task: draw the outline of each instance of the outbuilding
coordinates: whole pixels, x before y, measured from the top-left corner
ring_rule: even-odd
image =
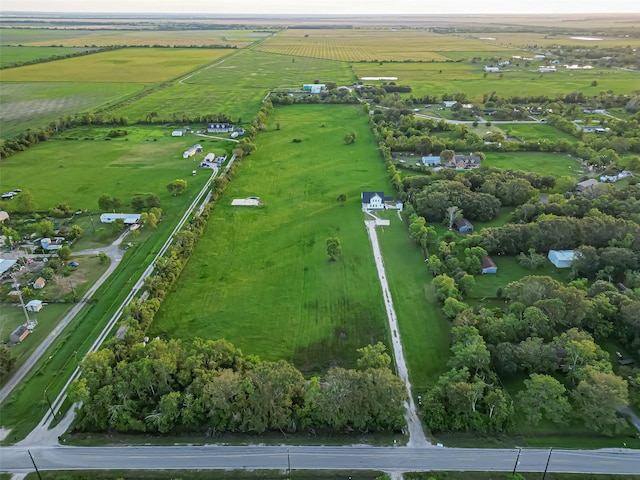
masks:
[[[44,278],[42,277],[38,277],[33,283],[33,288],[37,290],[44,288],[44,287],[46,284],[46,282]]]
[[[43,304],[42,300],[30,300],[25,306],[26,310],[30,312],[38,312],[42,309],[43,305]]]
[[[496,274],[497,272],[497,267],[496,265],[490,256],[485,256],[482,260],[481,265],[482,263],[482,274]]]
[[[20,343],[28,336],[30,332],[28,328],[26,326],[22,325],[21,325],[12,332],[9,338],[10,341],[14,343]]]
[[[577,184],[576,186],[576,190],[579,191],[583,191],[590,188],[599,183],[598,180],[594,179],[589,179],[584,181]]]
[[[100,221],[103,223],[112,223],[119,219],[122,219],[125,225],[131,225],[139,223],[141,216],[140,214],[133,214],[111,213],[105,213],[100,216]]]
[[[4,211],[0,211],[0,222],[4,223],[4,222],[10,218],[8,212]]]
[[[471,232],[475,229],[473,225],[469,220],[465,218],[462,218],[455,221],[454,224],[457,230],[461,233],[466,233]]]
[[[575,257],[575,250],[550,250],[548,253],[548,258],[551,263],[557,268],[570,268],[573,260]]]

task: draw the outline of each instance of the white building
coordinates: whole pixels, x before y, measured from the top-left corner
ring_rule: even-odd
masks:
[[[573,260],[575,256],[574,250],[550,250],[548,253],[548,258],[552,264],[558,268],[570,268]]]
[[[484,68],[484,72],[487,73],[499,73],[500,71],[498,67],[493,67],[485,66]]]
[[[133,214],[111,213],[105,213],[100,216],[100,221],[103,223],[112,223],[119,219],[123,220],[125,225],[131,225],[136,224],[139,222],[141,215],[139,214]]]
[[[326,88],[325,84],[304,84],[303,87],[303,91],[313,94],[318,94]]]
[[[200,144],[196,144],[183,153],[183,158],[188,158],[196,154],[197,153],[201,153],[203,148]]]
[[[42,300],[30,300],[25,306],[26,310],[29,312],[38,312],[42,309],[43,305],[43,304]]]
[[[445,108],[450,108],[454,106],[454,105],[458,103],[457,101],[443,101],[442,103]]]
[[[185,133],[184,130],[176,130],[172,131],[172,136],[175,137],[182,137],[184,134]]]

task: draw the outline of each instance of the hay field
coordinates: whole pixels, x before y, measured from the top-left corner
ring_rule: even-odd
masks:
[[[627,37],[623,35],[579,34],[580,33],[566,34],[551,34],[528,32],[509,33],[495,32],[487,33],[483,32],[482,34],[465,34],[464,37],[470,40],[477,40],[483,43],[487,44],[487,48],[496,45],[504,47],[529,47],[527,48],[546,47],[556,45],[588,48],[625,47],[640,48],[640,39]]]
[[[468,51],[466,52],[509,51],[505,47],[492,46],[488,50],[486,44],[476,40],[469,40],[447,35],[442,35],[420,30],[398,29],[333,29],[289,29],[278,33],[263,42],[256,48],[262,51],[290,55],[346,61],[364,62],[373,61],[448,61],[447,52]]]
[[[26,66],[3,71],[1,77],[2,81],[31,82],[47,81],[64,82],[87,82],[152,83],[168,80],[206,64],[211,63],[230,53],[229,49],[155,49],[127,48],[57,61],[53,64],[49,63]]]
[[[166,119],[180,112],[190,115],[199,115],[205,113],[225,112],[235,119],[239,117],[245,120],[252,118],[260,107],[260,103],[268,91],[284,87],[300,87],[304,83],[311,83],[316,79],[322,82],[335,82],[339,84],[352,84],[355,80],[347,63],[300,57],[295,58],[261,52],[251,49],[244,49],[233,54],[220,63],[210,68],[202,69],[199,73],[169,87],[149,95],[132,104],[121,108],[117,112],[133,121],[143,119],[151,111],[163,112]]]

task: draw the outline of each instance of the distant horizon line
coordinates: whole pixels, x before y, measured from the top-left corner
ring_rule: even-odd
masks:
[[[613,16],[627,14],[640,15],[640,10],[631,11],[583,12],[576,13],[560,12],[536,12],[532,11],[524,12],[467,12],[463,13],[453,12],[425,13],[405,13],[401,14],[393,13],[344,13],[340,14],[332,13],[264,13],[259,12],[249,13],[182,12],[172,11],[151,13],[147,12],[119,12],[98,11],[94,12],[88,11],[60,11],[22,10],[4,11],[0,10],[0,15],[19,15],[23,14],[34,15],[123,15],[149,16],[149,17],[170,15],[186,17],[197,15],[238,17],[254,17],[258,16],[269,17],[314,16],[324,16],[340,18],[349,17],[362,17],[379,16],[402,17],[429,16],[456,16],[460,17],[471,16],[495,17],[496,15],[503,16],[527,16],[531,15],[575,17],[586,16]]]

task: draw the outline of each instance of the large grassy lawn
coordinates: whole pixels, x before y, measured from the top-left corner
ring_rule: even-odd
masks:
[[[27,82],[45,81],[119,83],[152,83],[171,79],[198,67],[212,62],[230,53],[230,50],[218,49],[148,49],[128,48],[56,61],[54,64],[47,63],[26,66],[3,71],[0,78],[4,81]]]
[[[351,85],[354,80],[353,74],[346,63],[334,61],[272,54],[250,50],[241,50],[218,64],[169,87],[154,93],[132,104],[119,109],[118,113],[132,120],[145,118],[150,111],[163,112],[165,118],[171,118],[171,115],[182,112],[189,116],[218,112],[226,113],[234,119],[238,118],[249,119],[253,117],[260,107],[260,102],[269,91],[285,87],[300,87],[305,83],[312,83],[316,80],[323,82],[334,82],[340,85]]]
[[[544,140],[548,140],[554,142],[561,139],[566,139],[573,143],[578,141],[577,138],[559,130],[551,125],[542,123],[538,124],[531,124],[514,123],[510,124],[500,124],[499,127],[504,131],[510,135],[514,135],[527,141]]]
[[[266,359],[290,360],[307,374],[320,372],[333,365],[353,365],[358,347],[387,338],[386,318],[379,284],[360,208],[360,191],[389,187],[384,164],[379,160],[367,122],[359,107],[327,106],[297,106],[274,110],[267,130],[257,138],[258,151],[243,161],[239,174],[219,201],[208,223],[205,234],[183,272],[181,280],[164,302],[149,334],[178,338],[226,338],[248,354],[257,354]],[[343,258],[336,262],[329,261],[325,239],[336,236],[342,242]],[[259,196],[264,207],[231,207],[231,199]],[[345,145],[344,134],[355,130],[358,139],[355,144]],[[345,203],[335,200],[343,192],[349,198]]]
[[[578,177],[587,173],[587,170],[574,158],[568,155],[552,153],[512,152],[506,153],[487,152],[486,159],[483,163],[488,166],[504,169],[518,170],[536,173],[540,175],[551,175],[557,177],[565,176]]]
[[[414,394],[421,393],[435,382],[440,374],[446,371],[449,357],[450,335],[450,323],[442,315],[440,308],[431,291],[430,284],[432,277],[426,269],[423,254],[409,237],[406,227],[394,212],[385,216],[391,220],[391,226],[378,228],[378,237],[384,258],[386,272],[399,324],[400,334]]]
[[[47,123],[64,116],[96,108],[107,103],[141,91],[144,85],[132,83],[91,83],[69,82],[48,82],[44,76],[41,82],[0,82],[0,140],[11,138],[29,128],[40,127]],[[2,79],[4,71],[0,71],[0,79]],[[47,63],[50,67],[53,63]]]
[[[171,129],[159,127],[128,127],[128,136],[108,141],[104,139],[112,128],[98,127],[84,127],[67,131],[63,136],[39,144],[4,161],[0,181],[0,190],[9,190],[19,188],[32,194],[40,210],[46,210],[61,203],[67,203],[75,209],[98,210],[97,199],[104,194],[119,197],[122,201],[124,210],[128,209],[127,205],[135,195],[157,194],[161,199],[162,208],[170,210],[176,199],[165,190],[166,184],[177,178],[187,179],[190,192],[202,187],[208,175],[203,169],[195,178],[190,174],[207,151],[222,151],[223,147],[220,142],[191,135],[186,137],[171,137]],[[189,159],[182,159],[182,152],[195,143],[201,143],[206,151]],[[3,202],[3,209],[11,211],[16,209],[16,201]]]

